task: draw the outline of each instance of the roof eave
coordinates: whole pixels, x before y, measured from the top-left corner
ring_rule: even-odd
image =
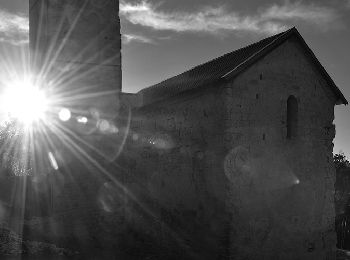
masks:
[[[348,105],[348,101],[347,100],[342,93],[335,83],[326,70],[319,61],[313,52],[307,44],[303,38],[297,30],[295,28],[295,32],[298,38],[308,52],[309,53],[319,69],[320,69],[320,71],[325,77],[337,98],[336,105],[345,104],[343,105]]]
[[[201,87],[200,88],[196,87],[187,88],[187,89],[169,95],[152,98],[151,100],[143,99],[143,102],[140,108],[144,108],[149,106],[156,105],[167,100],[177,98],[181,96],[185,93],[193,93],[197,91],[203,91],[203,89],[216,88],[220,85],[226,83],[226,79],[224,78],[217,78],[209,80],[208,80],[202,83]]]

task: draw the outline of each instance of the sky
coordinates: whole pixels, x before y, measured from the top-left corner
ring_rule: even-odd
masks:
[[[123,40],[122,52],[123,92],[136,92],[144,88],[187,70],[192,67],[274,34],[295,26],[308,44],[346,98],[350,101],[350,53],[348,49],[350,45],[350,0],[214,0],[120,0],[120,12]],[[20,51],[28,45],[28,0],[0,0],[0,66],[9,66],[5,63],[9,58],[9,53],[18,59]],[[335,107],[335,114],[336,134],[334,152],[342,151],[350,158],[350,115],[348,106],[341,105]],[[20,62],[17,69],[21,70]]]

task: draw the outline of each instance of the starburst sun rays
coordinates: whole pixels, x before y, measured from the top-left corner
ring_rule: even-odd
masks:
[[[57,144],[52,140],[55,135],[58,140],[65,134],[73,138],[65,146],[70,147],[84,145],[99,154],[103,154],[103,151],[98,150],[95,146],[79,136],[83,134],[100,134],[107,138],[115,138],[120,132],[113,117],[105,115],[103,109],[91,107],[91,100],[113,94],[116,96],[118,90],[110,90],[94,91],[100,86],[79,86],[78,82],[97,70],[111,59],[116,57],[108,58],[98,66],[86,66],[82,64],[76,65],[63,70],[56,70],[64,49],[81,18],[86,5],[80,8],[68,31],[64,32],[64,17],[60,20],[57,31],[48,47],[45,57],[39,56],[37,52],[31,54],[32,58],[30,63],[27,46],[22,48],[21,55],[15,54],[15,58],[10,56],[14,53],[3,52],[5,63],[5,70],[8,77],[2,79],[2,92],[0,98],[0,112],[2,127],[3,150],[9,150],[4,144],[18,155],[19,151],[27,151],[28,162],[33,160],[33,151],[37,149],[33,144],[39,142],[40,151],[44,146],[42,142],[48,143],[47,148],[54,149]],[[93,38],[72,60],[77,60],[91,51],[91,46],[97,42],[98,36]],[[42,16],[40,16],[36,43],[41,40],[40,29],[44,27]],[[86,65],[95,59],[98,53],[91,53],[85,61]],[[55,151],[48,150],[46,156],[51,163],[54,159]],[[23,172],[14,171],[14,175],[22,175]],[[40,69],[35,68],[37,64],[41,64]],[[115,159],[116,153],[108,159]],[[14,154],[13,158],[20,158]],[[120,152],[120,147],[115,149]],[[120,56],[117,52],[114,56]],[[38,45],[32,48],[37,49]],[[66,66],[71,65],[66,62]],[[78,132],[73,131],[78,129]]]
[[[37,52],[32,53],[30,58],[28,46],[16,51],[0,50],[4,72],[0,79],[0,156],[2,176],[5,171],[10,177],[19,176],[23,178],[15,178],[16,185],[12,190],[12,209],[11,220],[14,224],[14,230],[21,236],[25,215],[36,209],[42,210],[41,204],[45,203],[45,208],[49,208],[52,194],[56,194],[67,181],[76,185],[76,195],[86,197],[90,191],[81,189],[78,178],[87,178],[86,174],[105,183],[96,194],[88,195],[97,200],[106,212],[117,211],[126,200],[136,204],[147,215],[157,219],[151,209],[139,200],[132,191],[122,184],[117,177],[120,172],[124,173],[124,169],[115,163],[109,165],[104,162],[114,162],[123,150],[128,136],[132,136],[132,141],[152,145],[158,149],[166,149],[157,141],[130,131],[131,113],[129,108],[124,115],[117,111],[113,114],[104,111],[103,107],[96,105],[98,99],[117,102],[117,98],[113,99],[103,99],[107,97],[116,96],[117,90],[101,90],[99,85],[82,86],[78,83],[112,60],[119,57],[119,52],[107,58],[98,66],[84,66],[94,60],[98,54],[89,49],[99,40],[95,37],[70,58],[77,61],[82,57],[87,57],[83,63],[66,63],[64,69],[57,69],[62,62],[61,57],[82,16],[85,6],[83,6],[75,17],[68,30],[64,29],[64,16],[59,22],[55,33],[44,57]],[[47,232],[55,232],[58,224],[51,223],[52,229]],[[43,25],[43,20],[39,18],[38,33]],[[29,196],[28,187],[32,187],[33,194]],[[41,35],[38,34],[36,42],[40,42]],[[108,102],[104,107],[111,107]],[[171,235],[178,236],[170,230]],[[110,48],[108,44],[103,48]],[[38,45],[31,48],[38,49]]]
[[[91,74],[96,73],[105,64],[114,59],[119,57],[119,52],[94,66],[85,66],[97,58],[98,54],[90,50],[95,45],[99,35],[91,35],[91,40],[73,56],[71,60],[81,60],[84,56],[84,62],[79,64],[66,62],[64,69],[57,69],[62,63],[62,55],[74,34],[84,12],[85,5],[78,12],[68,29],[63,27],[66,18],[62,17],[52,38],[44,56],[39,51],[30,53],[29,46],[25,45],[0,49],[0,57],[2,61],[2,73],[0,79],[0,143],[1,179],[6,178],[12,182],[11,195],[11,218],[5,221],[13,223],[12,227],[20,236],[23,232],[23,223],[26,214],[42,214],[42,203],[48,208],[52,207],[49,197],[67,182],[76,183],[76,178],[85,171],[94,178],[111,181],[115,190],[124,195],[126,190],[115,176],[115,172],[108,170],[105,162],[114,162],[123,149],[128,134],[131,116],[130,112],[123,116],[119,114],[116,108],[113,113],[105,111],[103,106],[97,104],[99,100],[111,102],[104,105],[109,108],[113,106],[117,107],[117,91],[108,86],[107,90],[96,83],[85,86],[78,84]],[[40,32],[45,25],[41,15],[37,29],[36,42],[40,42],[41,37]],[[114,170],[124,171],[118,165],[112,163]],[[32,50],[44,50],[36,46],[31,46]],[[85,194],[83,190],[77,189],[77,194]],[[103,48],[111,48],[108,44]]]

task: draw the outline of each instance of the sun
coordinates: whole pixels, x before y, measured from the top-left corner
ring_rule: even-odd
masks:
[[[1,114],[5,115],[8,119],[12,120],[14,119],[26,125],[29,125],[40,120],[44,119],[46,113],[48,108],[49,102],[43,90],[33,84],[28,80],[21,81],[13,82],[7,85],[4,90],[0,96],[0,104]]]

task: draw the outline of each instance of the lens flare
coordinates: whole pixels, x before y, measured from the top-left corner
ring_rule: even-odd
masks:
[[[60,110],[58,115],[61,121],[65,121],[63,122],[70,120],[71,116],[71,113],[69,109],[65,108],[64,108]]]
[[[51,166],[56,170],[57,170],[59,169],[58,164],[55,158],[55,157],[52,152],[49,152],[48,155],[50,162]]]
[[[44,119],[48,106],[49,101],[45,94],[45,92],[36,86],[35,86],[28,80],[23,81],[14,82],[8,85],[3,92],[0,97],[0,105],[1,113],[7,118],[11,119],[15,119],[24,124],[27,125],[39,120]]]
[[[85,124],[89,123],[88,122],[88,118],[83,116],[80,116],[76,118],[78,123]]]

